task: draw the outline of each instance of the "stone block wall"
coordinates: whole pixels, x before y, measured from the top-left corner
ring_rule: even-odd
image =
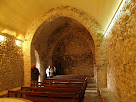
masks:
[[[30,83],[30,69],[28,69],[30,66],[31,61],[31,57],[30,52],[29,54],[31,47],[30,49],[31,42],[34,36],[41,33],[44,27],[48,28],[48,30],[45,31],[44,36],[45,34],[44,38],[48,38],[49,36],[49,32],[51,33],[49,29],[49,28],[54,28],[56,24],[60,24],[60,22],[54,24],[50,26],[52,27],[45,27],[50,25],[48,24],[55,20],[61,17],[67,17],[72,19],[78,22],[84,26],[88,31],[92,37],[93,38],[95,51],[93,53],[95,58],[95,62],[96,64],[94,68],[95,68],[95,73],[98,73],[95,75],[95,79],[97,76],[97,86],[100,87],[106,87],[107,83],[106,74],[106,69],[104,65],[105,58],[105,54],[102,53],[104,52],[100,52],[104,50],[104,47],[101,47],[101,45],[103,38],[103,31],[99,24],[95,21],[95,19],[87,14],[83,11],[77,8],[72,7],[68,6],[58,6],[60,7],[53,8],[48,11],[44,13],[40,16],[34,20],[26,32],[25,40],[23,48],[24,48],[24,75],[25,83]],[[42,61],[43,65],[42,67],[45,66],[44,63],[48,63],[43,59],[44,55],[43,57],[40,57],[44,60]],[[47,47],[46,45],[45,49]],[[41,52],[40,50],[39,52]]]
[[[93,77],[94,77],[94,60],[92,52],[90,47],[88,43],[81,37],[80,37],[78,33],[76,33],[77,35],[72,34],[65,37],[62,40],[56,47],[54,52],[52,53],[54,53],[53,60],[53,65],[55,65],[58,69],[58,74],[78,74],[87,75]],[[83,32],[84,34],[86,33],[84,32]],[[67,33],[66,31],[65,33]]]
[[[136,0],[126,0],[126,1],[123,8],[119,14],[114,25],[106,38],[106,49],[107,73],[107,81],[108,87],[115,96],[118,101],[121,102],[136,102],[136,97],[135,99],[136,93]]]
[[[17,46],[15,40],[11,38],[7,38],[5,37],[3,42],[0,37],[0,91],[9,90],[9,89],[21,86],[24,84],[24,71],[23,67],[24,69],[23,55],[21,45],[19,46]]]

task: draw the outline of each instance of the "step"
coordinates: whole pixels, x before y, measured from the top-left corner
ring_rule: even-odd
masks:
[[[88,77],[87,81],[88,83],[92,83],[96,82],[94,78],[95,77]]]
[[[115,98],[113,94],[112,94],[108,88],[100,88],[99,91],[100,89],[100,94],[104,101],[105,102],[118,102]]]
[[[87,84],[87,88],[96,88],[97,86],[97,84],[95,83],[89,83],[91,84]]]

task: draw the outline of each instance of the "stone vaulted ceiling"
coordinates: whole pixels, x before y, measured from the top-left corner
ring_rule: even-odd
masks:
[[[121,1],[122,0],[0,0],[0,32],[1,32],[6,29],[11,30],[9,31],[14,31],[19,34],[21,34],[24,36],[27,29],[34,20],[35,18],[40,16],[42,13],[46,12],[52,8],[54,8],[60,6],[71,6],[82,10],[88,14],[88,15],[93,17],[102,27],[104,31],[105,31],[115,12]]]

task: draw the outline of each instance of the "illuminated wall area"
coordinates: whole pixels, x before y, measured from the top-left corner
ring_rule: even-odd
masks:
[[[115,96],[118,101],[121,102],[136,102],[136,97],[135,99],[136,93],[136,1],[134,0],[127,0],[124,3],[123,7],[115,20],[115,22],[106,36],[106,51],[107,59],[106,57],[107,69],[107,83],[108,87]]]
[[[24,73],[23,66],[24,68],[23,55],[21,46],[21,42],[17,40],[0,35],[0,91],[2,91],[10,89],[17,87],[22,86],[24,82],[23,79],[24,81]]]
[[[31,44],[31,63],[35,63],[36,62],[35,53],[35,49],[39,55],[40,65],[38,68],[41,67],[40,70],[41,70],[40,75],[42,80],[43,79],[42,76],[44,76],[46,77],[45,73],[45,69],[48,65],[55,66],[57,69],[57,74],[60,75],[78,74],[85,75],[89,75],[88,82],[91,82],[91,78],[95,76],[96,76],[94,65],[96,64],[95,61],[95,52],[94,54],[95,48],[94,41],[90,33],[89,32],[82,24],[75,20],[68,17],[60,17],[53,20],[49,23],[44,22],[42,26],[41,26],[42,31],[38,31],[41,29],[39,28],[34,36],[32,41]],[[89,79],[90,77],[90,81]]]
[[[26,3],[26,0],[18,0],[13,2],[13,0],[0,0],[0,58],[0,92],[3,93],[3,91],[23,86],[30,86],[31,80],[31,64],[36,64],[36,66],[40,72],[40,80],[42,81],[46,79],[46,75],[45,71],[48,65],[56,66],[58,73],[56,74],[61,75],[65,74],[68,75],[73,74],[88,75],[88,83],[91,84],[96,85],[95,91],[102,93],[103,89],[109,91],[106,93],[111,92],[118,102],[136,102],[136,0],[53,0],[34,0],[28,0]],[[93,89],[91,85],[87,85],[90,87],[86,89]],[[87,92],[91,94],[92,90]],[[101,90],[99,92],[97,88]]]
[[[44,76],[45,72],[45,68],[50,64],[55,64],[59,65],[58,63],[62,62],[62,67],[67,67],[63,64],[68,63],[70,66],[66,70],[66,72],[70,72],[70,74],[74,73],[75,74],[82,72],[83,75],[86,71],[84,70],[90,69],[87,73],[91,76],[94,76],[97,83],[98,87],[107,87],[107,80],[106,76],[107,74],[105,66],[105,47],[103,41],[103,36],[104,32],[112,18],[121,0],[53,0],[55,1],[49,0],[35,0],[35,2],[32,0],[28,0],[26,3],[26,0],[19,0],[15,1],[9,0],[0,0],[0,13],[1,11],[0,18],[0,33],[5,33],[13,36],[20,40],[24,41],[22,46],[23,50],[24,66],[24,84],[29,86],[31,78],[30,79],[31,73],[31,63],[36,63],[37,61],[35,57],[35,49],[39,55],[40,65],[38,62],[38,69],[40,66],[40,76]],[[77,40],[76,41],[72,40],[68,47],[66,46],[68,45],[66,37],[60,39],[64,39],[66,43],[61,42],[59,37],[60,42],[56,43],[56,49],[60,49],[59,45],[63,45],[60,47],[66,47],[60,51],[63,52],[62,50],[72,49],[74,46],[75,51],[70,50],[70,52],[66,52],[59,54],[58,51],[54,50],[55,53],[52,58],[53,46],[50,51],[47,51],[47,41],[49,36],[68,19],[60,19],[54,22],[55,18],[56,19],[60,17],[64,17],[63,18],[67,17],[72,19],[78,22],[85,27],[92,37],[91,41],[87,37],[85,40],[85,35],[83,31],[81,36],[77,38],[78,34],[73,30],[73,34],[77,34],[77,35],[73,37]],[[57,57],[55,57],[58,55],[62,58],[59,62],[55,62]],[[37,47],[35,48],[30,44],[34,45],[36,40]],[[80,49],[79,44],[82,44],[82,49]],[[82,50],[85,52],[79,52],[78,50]],[[71,68],[73,72],[67,70]],[[75,54],[76,50],[79,54]],[[81,62],[85,64],[80,65]],[[19,44],[18,40],[16,43]],[[64,35],[68,33],[63,33]],[[32,41],[33,37],[35,39]],[[93,44],[93,47],[90,46]],[[31,55],[31,51],[33,51],[32,53]],[[45,53],[49,52],[49,54]],[[92,41],[95,43],[90,42]],[[81,43],[80,41],[81,38]]]

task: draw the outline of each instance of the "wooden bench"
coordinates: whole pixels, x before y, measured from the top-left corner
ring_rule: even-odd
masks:
[[[67,84],[72,85],[76,84],[74,85],[79,84],[85,87],[86,89],[87,84],[85,80],[81,80],[67,79],[48,79],[46,80],[42,81],[44,82],[40,82],[34,83],[37,84],[37,83],[40,84],[38,83],[43,84],[64,84],[69,85]]]
[[[62,79],[54,78],[49,78],[51,79],[47,79],[42,82],[44,82],[48,83],[57,82],[61,82],[74,83],[83,83],[87,80],[81,79],[64,79],[60,78]]]
[[[50,85],[55,85],[51,87],[69,87],[69,88],[74,86],[77,85],[79,86],[77,87],[83,87],[81,88],[82,90],[82,94],[84,95],[87,85],[87,79],[84,79],[84,76],[83,79],[79,79],[75,78],[72,79],[66,78],[61,79],[63,78],[57,78],[53,79],[55,78],[50,78],[46,80],[45,80],[42,82],[38,82],[34,84],[31,84],[31,86],[40,87],[50,87]],[[71,86],[64,86],[66,85],[73,85]],[[63,86],[58,86],[60,85],[65,85]]]
[[[55,76],[52,78],[47,78],[50,79],[60,79],[58,80],[63,79],[64,79],[67,80],[65,79],[72,80],[83,80],[87,81],[88,77],[85,75],[86,76],[80,75],[57,75],[59,76]]]
[[[86,75],[59,75],[52,77],[55,78],[63,78],[76,79],[87,79],[88,76]]]
[[[39,92],[43,92],[56,93],[65,93],[63,92],[68,93],[72,93],[73,95],[73,93],[78,95],[79,96],[79,100],[82,101],[83,99],[82,93],[81,89],[77,88],[57,88],[53,87],[55,88],[49,87],[21,87],[21,90],[24,91],[28,91]]]
[[[15,97],[20,97],[28,99],[35,102],[83,102],[85,90],[87,85],[87,77],[85,76],[75,75],[77,76],[67,75],[60,75],[62,76],[57,76],[53,78],[48,78],[50,79],[45,80],[42,82],[36,82],[35,84],[31,84],[31,87],[21,87],[21,91],[10,91],[9,90],[8,95],[9,97],[11,93],[15,95]]]
[[[51,88],[69,88],[67,89],[77,88],[81,90],[82,98],[83,99],[84,99],[85,89],[82,85],[78,84],[80,85],[76,84],[78,85],[67,85],[63,84],[65,85],[61,84],[39,84],[41,85],[37,84],[31,84],[31,87],[40,87],[44,88],[42,87]]]
[[[83,82],[86,88],[87,86],[87,77],[85,76],[76,76],[72,75],[74,76],[70,75],[58,75],[60,76],[56,76],[52,78],[49,78],[43,81],[43,82],[50,83],[64,82],[66,82],[70,84],[73,83],[79,83]]]
[[[49,79],[47,80],[42,81],[44,82],[36,82],[35,84],[31,84],[31,86],[34,86],[46,84],[50,84],[63,85],[79,85],[83,87],[85,89],[86,89],[86,85],[87,86],[85,82],[86,81],[81,80],[79,81],[75,80],[77,81],[73,80],[56,80],[50,79],[52,80]]]
[[[81,88],[79,89],[84,90],[83,86],[81,85],[67,85],[63,84],[65,85],[61,84],[31,84],[31,87],[50,87],[63,88]]]
[[[62,92],[64,93],[58,93],[44,92],[39,92],[25,91],[8,91],[8,96],[9,98],[10,94],[15,95],[15,97],[19,97],[23,98],[28,99],[35,102],[78,102],[78,98],[79,96],[77,94],[73,93],[68,93]]]
[[[38,85],[44,84],[48,84],[61,85],[79,85],[84,87],[85,89],[86,87],[86,86],[84,82],[76,82],[61,80],[63,81],[59,80],[49,80],[45,81],[45,80],[42,82],[38,82],[34,84],[40,84]],[[33,85],[33,84],[32,83],[32,85]]]

